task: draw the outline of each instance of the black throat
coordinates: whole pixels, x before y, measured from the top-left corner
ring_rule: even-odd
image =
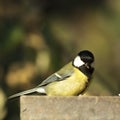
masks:
[[[94,73],[94,68],[90,66],[88,67],[87,67],[84,65],[83,65],[78,68],[82,73],[84,73],[90,80],[92,76],[93,71]]]

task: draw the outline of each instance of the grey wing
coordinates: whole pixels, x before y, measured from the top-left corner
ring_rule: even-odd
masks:
[[[44,80],[41,84],[36,87],[32,89],[21,92],[13,95],[8,98],[9,99],[10,99],[21,96],[22,95],[29,94],[34,92],[45,93],[44,88],[40,87],[46,85],[52,82],[57,81],[63,80],[68,77],[71,76],[72,72],[71,70],[70,72],[69,72],[65,74],[61,74],[61,75],[57,73],[52,74],[51,76]]]
[[[66,78],[71,76],[73,72],[72,70],[66,73],[62,74],[57,73],[57,72],[53,74],[46,79],[39,85],[37,87],[43,86],[55,81],[60,81],[65,79]]]

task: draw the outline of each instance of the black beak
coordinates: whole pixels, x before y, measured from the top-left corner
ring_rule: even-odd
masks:
[[[85,63],[85,65],[89,70],[91,67],[89,63]]]

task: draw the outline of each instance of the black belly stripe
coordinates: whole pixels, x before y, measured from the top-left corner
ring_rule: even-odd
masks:
[[[79,70],[85,74],[88,78],[89,79],[91,79],[93,71],[94,71],[94,68],[90,66],[89,67],[88,69],[85,65],[83,65],[79,67]]]

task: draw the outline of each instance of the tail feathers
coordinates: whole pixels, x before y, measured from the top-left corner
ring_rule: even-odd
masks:
[[[37,88],[32,88],[34,89],[27,90],[13,95],[7,98],[10,99],[15,98],[20,96],[23,95],[24,95],[32,93],[37,92]]]

